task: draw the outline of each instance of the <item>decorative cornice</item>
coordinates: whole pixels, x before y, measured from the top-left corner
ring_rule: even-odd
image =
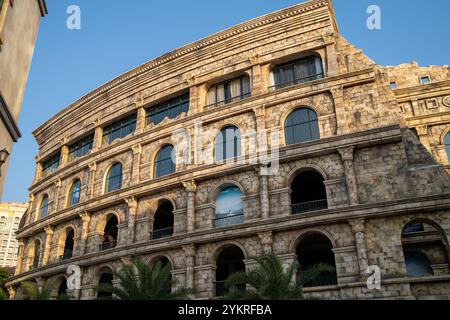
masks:
[[[66,112],[73,110],[86,103],[98,96],[128,80],[159,66],[170,62],[185,55],[238,35],[258,28],[263,26],[283,20],[288,19],[306,12],[330,5],[329,0],[314,0],[274,12],[248,21],[237,25],[226,30],[212,35],[208,37],[170,52],[120,76],[114,79],[85,96],[80,99],[53,117],[33,132],[35,136],[45,129],[54,121],[65,116]]]

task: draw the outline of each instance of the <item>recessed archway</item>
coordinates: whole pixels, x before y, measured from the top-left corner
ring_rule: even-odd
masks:
[[[234,245],[229,245],[224,247],[217,257],[216,264],[215,287],[215,296],[222,296],[227,293],[227,289],[225,286],[226,280],[233,274],[237,272],[245,272],[245,256],[242,250],[238,246]]]

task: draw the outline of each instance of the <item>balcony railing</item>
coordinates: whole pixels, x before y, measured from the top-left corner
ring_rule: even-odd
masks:
[[[269,91],[273,91],[284,88],[311,81],[318,80],[324,78],[324,73],[320,73],[318,74],[312,75],[307,77],[295,79],[293,80],[277,84],[273,86],[269,87]]]
[[[65,250],[63,254],[59,257],[60,259],[60,261],[71,259],[73,256],[73,250]]]
[[[99,251],[103,251],[115,248],[116,246],[116,241],[110,241],[108,242],[103,242],[103,243],[99,245]]]
[[[224,106],[224,105],[239,101],[246,99],[252,96],[251,91],[250,93],[246,93],[239,96],[234,97],[227,99],[211,104],[207,105],[206,108],[211,108]]]
[[[171,228],[167,228],[155,230],[154,229],[151,233],[151,239],[155,240],[165,238],[170,237],[173,235],[174,229],[173,227],[169,227]]]
[[[230,288],[226,287],[226,281],[215,281],[215,297],[223,297],[233,290],[241,290],[241,291],[245,290],[245,285],[246,284],[233,287]]]
[[[214,222],[214,227],[217,228],[241,224],[244,222],[244,215],[243,213],[239,213],[239,214],[224,216],[225,217],[216,218]]]
[[[303,213],[324,210],[328,208],[328,204],[326,199],[322,200],[313,201],[295,204],[292,205],[292,213],[295,214],[301,214]]]
[[[304,288],[320,287],[327,286],[337,285],[337,275],[335,271],[331,271],[329,272],[322,272],[317,278],[313,279],[309,279],[304,282],[303,285]],[[305,271],[301,271],[298,276],[301,278]]]

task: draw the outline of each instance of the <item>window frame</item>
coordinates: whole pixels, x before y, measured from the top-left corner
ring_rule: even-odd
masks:
[[[444,141],[443,139],[444,144],[444,148],[447,154],[448,162],[449,164],[450,162],[450,131],[448,131],[444,136]]]
[[[307,106],[302,106],[295,109],[289,113],[284,122],[284,133],[285,145],[287,146],[310,142],[313,141],[317,141],[321,139],[321,135],[319,121],[319,116],[315,110]],[[292,125],[288,125],[288,122],[292,116],[297,112],[301,110],[308,110],[308,121],[304,121],[299,123],[293,123]],[[308,125],[309,136],[309,140],[299,141],[295,140],[295,127],[305,126]],[[318,136],[316,137],[314,136],[312,126],[315,122],[317,125],[317,130]],[[290,143],[288,135],[289,130],[292,130],[292,143]],[[315,119],[311,120],[311,114],[315,115]]]
[[[190,93],[185,93],[183,94],[150,107],[146,108],[145,120],[146,126],[151,125],[149,124],[158,125],[163,122],[166,117],[173,120],[180,116],[183,113],[188,113],[190,109]],[[175,115],[171,113],[176,109]],[[156,117],[156,120],[154,121],[153,117]]]
[[[68,156],[68,160],[69,162],[79,158],[81,158],[91,153],[92,149],[93,149],[94,139],[94,133],[83,138],[72,144],[67,148],[69,149]],[[77,155],[77,153],[79,150],[81,154]],[[88,146],[87,150],[86,151],[85,147]]]
[[[68,198],[67,207],[72,207],[79,204],[81,201],[81,194],[82,184],[80,179],[77,179],[73,181],[69,190]],[[76,193],[78,194],[78,200],[77,202],[73,202],[75,192]],[[76,191],[74,189],[76,184],[79,184],[78,191],[74,192]]]
[[[105,193],[108,194],[119,190],[122,189],[123,185],[123,167],[122,163],[118,162],[116,162],[111,166],[107,172],[107,173],[105,181]],[[120,178],[118,181],[118,185],[119,187],[115,189],[111,189],[111,183],[115,178]],[[113,170],[116,166],[120,166],[120,174],[116,174],[112,176],[111,177]]]
[[[131,135],[135,132],[137,125],[137,114],[135,113],[131,115],[123,118],[103,128],[102,141],[103,145],[109,145],[115,141],[125,138]],[[125,130],[127,128],[129,128],[129,132],[127,134]],[[114,135],[118,133],[117,137]]]
[[[430,84],[431,82],[431,76],[429,75],[423,75],[425,76],[420,76],[419,79],[419,83],[423,85],[426,84]],[[428,80],[427,82],[423,82],[423,78],[424,79],[427,78]]]
[[[43,219],[49,215],[49,206],[50,202],[48,194],[45,194],[42,198],[40,202],[39,209],[39,218],[37,219]],[[46,202],[45,206],[44,204],[43,206],[45,200]],[[44,211],[43,210],[45,207],[45,214]],[[43,216],[43,212],[44,214]]]
[[[60,152],[56,155],[51,157],[47,160],[42,163],[42,176],[45,177],[46,177],[54,173],[59,169],[61,162],[61,152]]]
[[[206,104],[206,107],[217,107],[222,106],[246,99],[252,96],[252,91],[251,78],[248,74],[244,74],[237,77],[221,82],[215,84],[210,87],[207,94],[212,90],[214,90],[215,103]],[[231,90],[230,86],[232,82],[238,80],[240,81],[240,89],[241,95],[234,97],[231,96]],[[223,85],[224,89],[224,99],[218,102],[218,88]],[[249,91],[244,93],[244,79],[248,78],[249,86]],[[229,97],[227,97],[227,92],[229,93]]]
[[[224,162],[231,159],[236,159],[242,156],[242,136],[240,128],[234,125],[227,125],[221,129],[220,133],[216,137],[214,144],[214,158],[216,163]],[[238,137],[236,137],[236,134],[233,134],[233,156],[227,156],[227,143],[232,141],[230,140],[226,140],[226,135],[227,137],[226,131],[234,127],[234,133],[238,132]],[[218,153],[217,153],[219,141],[219,137],[223,138],[222,139],[221,149],[222,153],[222,157],[220,160],[218,157]]]
[[[153,174],[155,179],[161,178],[167,176],[171,174],[176,173],[176,162],[175,164],[172,158],[172,155],[175,148],[173,145],[168,144],[160,148],[155,157],[154,162],[154,170]],[[166,173],[165,174],[161,173],[162,164],[167,163],[169,162],[169,160],[171,164],[170,167],[170,172]],[[167,148],[171,148],[170,157],[166,157],[163,159],[160,158],[164,150],[169,149]]]

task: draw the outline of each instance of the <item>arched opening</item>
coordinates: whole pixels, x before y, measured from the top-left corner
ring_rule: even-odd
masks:
[[[39,215],[41,219],[45,218],[48,214],[49,206],[49,199],[48,195],[44,195],[41,201],[39,209]]]
[[[174,151],[174,147],[171,145],[166,145],[159,151],[155,159],[154,174],[155,178],[163,177],[164,176],[169,175],[176,172],[176,161]]]
[[[152,235],[152,239],[154,240],[172,236],[174,231],[174,220],[173,209],[174,211],[173,204],[169,201],[165,201],[160,204],[155,214],[155,217]]]
[[[332,250],[333,246],[330,240],[325,236],[318,233],[311,233],[302,238],[297,247],[296,253],[298,261],[300,265],[300,270],[298,275],[301,279],[303,273],[320,264],[324,264],[334,269],[334,271],[325,271],[321,273],[314,279],[309,280],[304,282],[304,287],[317,287],[335,285],[337,284],[336,266],[334,254]]]
[[[33,260],[32,263],[31,269],[36,269],[39,267],[41,256],[41,249],[42,251],[41,245],[41,241],[37,239],[34,242]]]
[[[228,293],[228,290],[233,290],[225,287],[226,280],[233,274],[237,272],[245,272],[245,263],[244,265],[245,256],[241,249],[237,246],[231,245],[222,250],[222,252],[217,256],[216,267],[215,296],[219,297],[224,295]]]
[[[326,189],[324,183],[324,179],[322,175],[316,171],[312,170],[304,171],[298,174],[292,183],[291,188],[291,194],[292,214],[298,214],[327,209],[328,207]]]
[[[67,288],[68,290],[67,284],[67,280],[65,279],[64,278],[61,282],[61,283],[58,288],[57,295],[57,300],[68,300],[69,298],[68,294],[67,293]]]
[[[114,279],[112,271],[108,268],[105,268],[102,273],[99,280],[99,288],[97,291],[97,299],[102,300],[109,300],[113,297],[112,293],[108,292],[105,291],[101,289],[102,286],[106,286],[113,285],[113,281]]]
[[[407,275],[411,277],[420,277],[438,275],[444,275],[449,274],[449,261],[445,243],[441,231],[434,225],[425,221],[413,221],[406,225],[402,232],[402,243],[406,267]]]
[[[161,267],[163,268],[168,267],[171,272],[173,269],[173,267],[170,261],[167,257],[163,256],[161,256],[154,260],[153,267],[159,262],[161,263]],[[169,281],[168,292],[171,292],[172,290],[172,282],[173,280],[172,275],[170,272]]]
[[[113,192],[122,188],[123,174],[123,168],[121,163],[115,163],[110,169],[108,172],[106,179],[106,192],[108,193]]]
[[[320,132],[318,118],[316,112],[309,108],[299,108],[290,114],[287,118],[285,124],[285,139],[286,145],[292,145],[321,139],[320,138]]]
[[[75,234],[73,229],[72,228],[68,228],[66,232],[66,236],[64,246],[63,254],[61,258],[61,260],[66,260],[72,258],[73,254],[74,246],[74,240]]]
[[[449,132],[445,135],[444,142],[445,148],[447,155],[449,164],[450,162],[450,132]]]
[[[235,126],[228,126],[223,128],[219,134],[216,138],[215,147],[215,158],[216,162],[220,163],[226,160],[230,159],[234,159],[242,155],[241,136],[240,130]]]
[[[244,206],[242,198],[243,196],[241,190],[236,186],[232,185],[223,188],[218,194],[216,198],[215,226],[217,228],[230,226],[244,223]]]
[[[322,79],[324,75],[322,60],[319,55],[314,54],[309,56],[282,64],[275,67],[272,72],[273,78],[273,86],[270,87],[270,90],[276,90],[315,80]]]
[[[78,178],[72,185],[69,192],[69,196],[68,205],[69,207],[79,204],[81,196],[81,182]]]
[[[101,245],[101,251],[110,249],[115,248],[117,244],[118,230],[118,220],[116,216],[112,215],[109,219],[105,227],[104,232],[103,241]]]

